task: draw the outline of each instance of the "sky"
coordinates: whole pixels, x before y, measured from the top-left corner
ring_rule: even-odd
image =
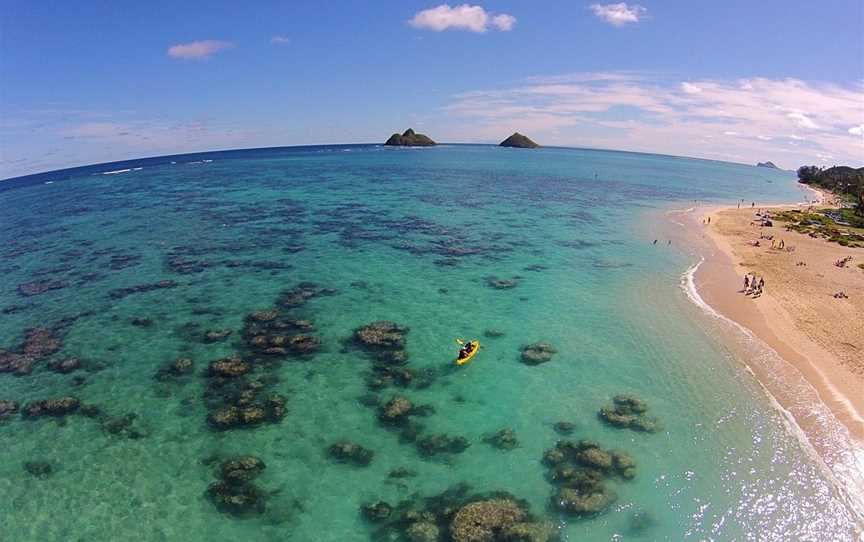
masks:
[[[559,0],[452,3],[387,0],[341,2],[292,0],[244,2],[18,1],[0,0],[0,178],[107,161],[194,151],[289,145],[383,142],[392,133],[412,127],[440,142],[496,143],[518,130],[541,144],[651,152],[751,163],[769,160],[790,170],[803,164],[864,166],[864,3],[860,0],[699,2],[679,0],[620,2]]]

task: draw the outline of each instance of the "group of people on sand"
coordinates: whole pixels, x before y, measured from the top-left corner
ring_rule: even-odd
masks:
[[[835,261],[834,264],[836,267],[845,268],[847,263],[851,262],[853,258],[852,256],[848,256],[841,259]]]
[[[771,241],[771,248],[779,250],[785,250],[791,252],[795,249],[791,247],[786,248],[786,239],[774,239],[774,235],[769,235],[762,233],[759,234],[759,239],[755,239],[749,243],[755,247],[762,246],[761,243],[763,239],[767,241]]]
[[[758,278],[755,273],[750,274],[746,274],[744,278],[744,286],[743,293],[746,295],[752,295],[754,299],[761,296],[765,284],[764,277]]]

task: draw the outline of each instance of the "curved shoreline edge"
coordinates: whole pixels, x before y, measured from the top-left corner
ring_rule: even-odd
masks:
[[[731,247],[724,246],[716,237],[705,231],[701,219],[736,206],[713,206],[669,211],[665,213],[668,221],[683,230],[697,258],[680,276],[680,286],[690,302],[722,329],[718,339],[731,348],[734,356],[754,378],[773,406],[782,416],[789,432],[801,442],[804,448],[834,483],[862,526],[860,534],[864,535],[864,421],[847,394],[836,387],[807,357],[798,353],[763,325],[749,327],[748,320],[706,300],[702,293],[717,287],[718,278],[735,285],[741,278],[736,271]],[[809,365],[811,370],[807,371],[792,359],[792,352]],[[753,306],[751,318],[767,319]],[[794,207],[799,204],[771,205],[771,208]],[[673,218],[676,214],[683,222]]]
[[[741,355],[736,356],[767,397],[771,406],[781,414],[786,428],[801,444],[805,451],[842,493],[847,505],[857,517],[860,522],[864,522],[864,444],[854,439],[846,426],[841,423],[821,399],[817,389],[791,364],[749,329],[738,322],[722,314],[704,300],[699,293],[695,275],[705,260],[703,256],[699,261],[688,268],[681,276],[681,287],[689,301],[709,317],[727,326],[743,340],[754,342],[777,362],[793,370],[825,411],[822,415],[809,411],[810,415],[815,415],[824,422],[825,415],[829,416],[837,427],[831,429],[830,424],[822,424],[821,429],[833,434],[815,435],[806,431],[793,410],[784,406],[769,386],[757,373],[752,365]],[[839,443],[843,448],[835,450],[836,454],[826,455],[816,448],[818,443],[825,444],[826,436],[835,445]]]

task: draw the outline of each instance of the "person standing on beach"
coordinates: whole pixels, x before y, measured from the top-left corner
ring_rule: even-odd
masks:
[[[749,276],[745,274],[744,281],[744,292],[746,293],[749,288]]]
[[[761,291],[764,286],[765,282],[764,279],[764,275],[762,278],[761,276],[758,286],[759,289],[761,293]]]

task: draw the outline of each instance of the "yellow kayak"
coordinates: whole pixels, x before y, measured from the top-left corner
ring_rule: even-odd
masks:
[[[476,354],[479,350],[480,345],[479,341],[475,340],[469,343],[473,347],[470,353],[466,356],[462,358],[457,357],[456,362],[457,365],[461,366],[468,363]]]

